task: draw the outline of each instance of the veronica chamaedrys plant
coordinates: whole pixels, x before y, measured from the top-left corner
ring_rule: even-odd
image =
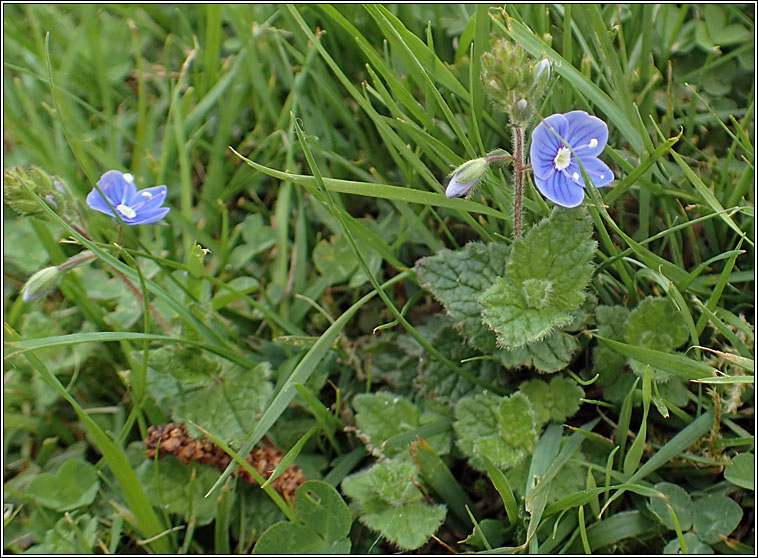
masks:
[[[163,185],[147,188],[137,191],[131,174],[125,174],[115,170],[110,170],[103,174],[97,184],[102,194],[95,188],[88,194],[86,201],[89,207],[102,213],[116,217],[113,211],[106,201],[116,210],[123,221],[127,225],[151,224],[162,220],[169,212],[170,208],[161,207],[166,198],[167,188]]]
[[[549,200],[558,205],[569,208],[579,206],[583,200],[585,184],[577,159],[578,158],[588,176],[596,187],[608,186],[614,179],[613,171],[597,156],[604,150],[608,137],[608,128],[602,120],[583,111],[574,111],[564,114],[554,114],[544,119],[533,131],[530,155],[535,184],[540,193]]]

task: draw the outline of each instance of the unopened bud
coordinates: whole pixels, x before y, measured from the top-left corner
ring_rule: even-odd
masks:
[[[544,71],[545,77],[549,78],[551,70],[550,63],[548,59],[544,58],[539,62],[535,71],[535,80],[539,80]]]
[[[61,273],[57,267],[51,266],[41,270],[32,275],[22,289],[22,296],[24,301],[27,302],[40,298],[56,286]]]
[[[484,158],[477,158],[466,162],[459,166],[453,173],[450,181],[446,189],[446,196],[451,199],[465,196],[481,179],[487,171],[490,163]]]
[[[70,203],[69,195],[59,178],[50,176],[38,167],[32,166],[25,168],[16,166],[4,170],[4,201],[17,213],[24,216],[46,217],[47,213],[40,204],[28,191],[31,190],[62,214],[68,210]]]

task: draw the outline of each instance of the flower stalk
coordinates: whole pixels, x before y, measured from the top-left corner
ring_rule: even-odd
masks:
[[[524,140],[524,127],[520,126],[514,126],[512,130],[513,134],[513,143],[514,155],[513,159],[514,181],[514,213],[513,217],[514,237],[517,239],[521,237],[522,199],[523,191],[524,152],[523,146]]]

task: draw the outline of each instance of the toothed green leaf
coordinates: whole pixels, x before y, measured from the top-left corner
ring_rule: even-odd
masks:
[[[645,297],[629,315],[624,328],[625,334],[624,339],[628,344],[664,352],[672,352],[687,341],[689,337],[688,329],[681,313],[669,299],[657,297]],[[665,381],[671,378],[671,374],[658,369],[651,369],[654,378],[660,381]],[[644,374],[646,365],[632,359],[629,364],[637,374]]]
[[[578,350],[580,346],[574,337],[562,331],[555,331],[542,340],[516,349],[498,351],[495,356],[508,368],[532,367],[543,373],[551,373],[559,371],[569,365],[574,355]]]
[[[469,459],[473,467],[485,471],[485,466],[480,454],[485,454],[496,465],[505,469],[515,467],[532,453],[538,437],[537,422],[533,407],[527,396],[519,391],[508,397],[501,398],[486,394],[461,399],[455,407],[455,416],[454,429],[458,437],[457,442],[460,448]]]
[[[421,389],[425,398],[432,398],[443,404],[454,403],[463,397],[481,392],[481,386],[473,384],[439,360],[431,358],[423,358],[417,380],[418,385]],[[478,356],[478,352],[469,347],[454,327],[448,325],[439,330],[431,342],[443,355],[455,362]],[[508,376],[502,365],[490,359],[479,359],[460,364],[462,368],[477,377],[498,386],[505,386]]]
[[[535,413],[538,423],[543,424],[551,420],[560,424],[579,410],[580,400],[584,395],[584,391],[574,380],[561,376],[556,376],[551,379],[550,383],[537,379],[526,381],[519,386],[519,390],[527,395],[534,406]]]
[[[571,210],[556,208],[548,218],[544,219],[530,230],[525,237],[514,242],[507,264],[505,278],[501,277],[479,297],[484,322],[496,332],[498,344],[505,348],[517,348],[541,340],[557,327],[568,324],[572,319],[571,313],[579,308],[585,298],[584,290],[590,279],[592,271],[591,261],[596,245],[592,238],[592,226],[584,207]]]
[[[420,259],[416,264],[419,283],[433,294],[445,307],[449,315],[471,346],[484,351],[493,351],[496,346],[495,335],[482,322],[481,313],[482,309],[478,302],[481,293],[490,287],[498,276],[503,276],[506,268],[506,260],[510,250],[507,245],[500,243],[469,243],[462,249],[454,251],[444,250],[433,256]]]
[[[342,489],[345,494],[357,502],[361,512],[358,518],[361,523],[378,532],[385,538],[402,549],[411,550],[420,547],[436,532],[446,515],[446,506],[428,504],[418,485],[418,472],[415,466],[408,462],[389,461],[377,464],[368,469],[345,478],[342,483]]]

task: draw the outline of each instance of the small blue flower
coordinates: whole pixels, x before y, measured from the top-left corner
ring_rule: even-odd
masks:
[[[125,174],[115,170],[111,170],[103,174],[97,184],[108,201],[127,225],[151,224],[161,220],[168,214],[170,208],[161,207],[166,197],[167,189],[165,185],[157,186],[137,191],[131,174]],[[97,189],[93,188],[86,198],[87,205],[94,210],[116,217],[115,215]]]
[[[573,111],[565,114],[555,114],[548,117],[536,127],[532,135],[530,155],[535,184],[540,193],[552,202],[564,207],[576,207],[583,201],[585,184],[575,157],[579,158],[586,173],[596,187],[608,186],[615,178],[610,168],[597,157],[603,150],[608,138],[608,128],[602,120],[583,111]],[[562,142],[561,138],[572,148],[570,149]]]

